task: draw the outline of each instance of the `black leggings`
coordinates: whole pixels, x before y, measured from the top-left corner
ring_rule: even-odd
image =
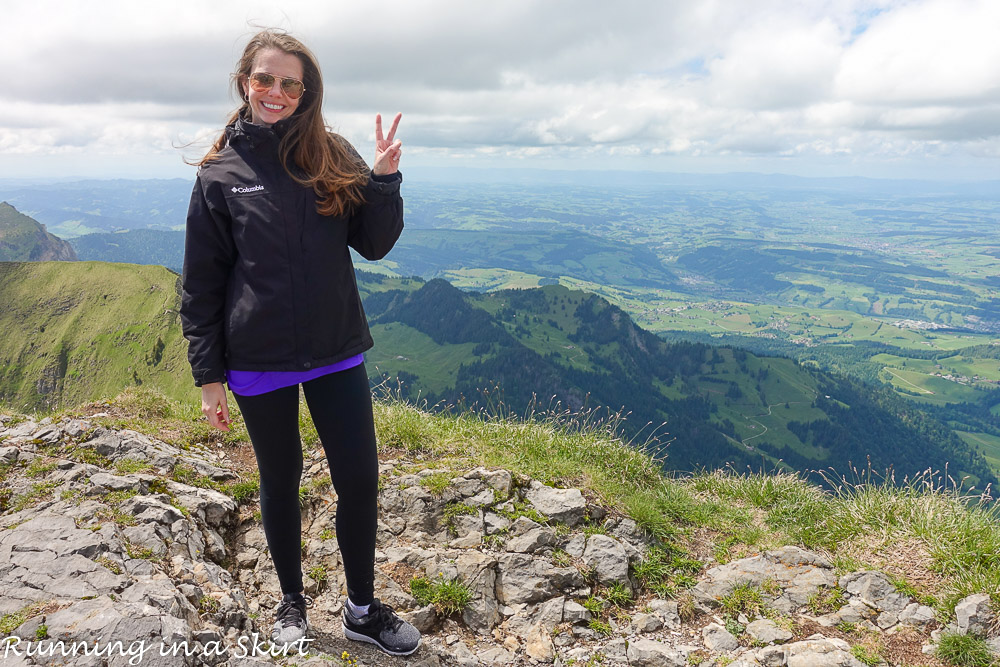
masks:
[[[373,599],[374,556],[376,536],[378,467],[371,394],[365,369],[362,364],[353,368],[319,377],[302,384],[309,410],[325,451],[334,488],[338,496],[336,515],[336,533],[343,561],[349,597],[357,605],[370,604]],[[283,594],[303,591],[301,559],[301,520],[299,500],[299,484],[303,466],[302,449],[298,423],[299,391],[296,385],[253,396],[235,395],[254,448],[260,473],[260,501],[264,532]]]

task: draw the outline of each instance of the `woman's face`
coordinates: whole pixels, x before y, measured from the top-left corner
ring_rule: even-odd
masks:
[[[277,49],[265,49],[258,54],[251,70],[251,76],[258,71],[276,76],[271,89],[261,92],[256,91],[246,79],[242,83],[248,100],[254,124],[269,126],[280,120],[292,116],[302,98],[295,99],[289,98],[281,88],[281,78],[291,78],[303,81],[303,68],[300,59],[296,56]]]

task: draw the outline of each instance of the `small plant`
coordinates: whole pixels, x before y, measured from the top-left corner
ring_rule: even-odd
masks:
[[[684,621],[691,621],[695,616],[697,609],[693,595],[688,594],[684,594],[677,599],[678,607],[678,616]]]
[[[326,568],[321,565],[317,565],[308,570],[308,576],[316,582],[318,590],[323,590],[326,586],[328,579]]]
[[[101,565],[107,569],[115,574],[119,575],[123,573],[122,567],[115,561],[107,557],[99,557],[95,562]]]
[[[438,611],[444,616],[449,616],[463,610],[471,599],[471,593],[463,583],[456,579],[445,579],[441,575],[435,582],[424,577],[412,579],[410,583],[411,593],[421,605],[433,604]]]
[[[150,471],[153,467],[147,462],[140,459],[130,457],[115,460],[113,466],[116,471],[120,474],[138,473]]]
[[[834,627],[845,634],[852,635],[856,634],[858,630],[858,626],[854,623],[843,621],[837,623]]]
[[[725,630],[735,637],[740,637],[745,631],[745,626],[737,621],[735,618],[727,616],[725,619]]]
[[[604,602],[601,598],[591,595],[582,604],[582,606],[595,616],[599,616],[603,613],[604,607]]]
[[[238,504],[244,504],[250,502],[259,492],[260,486],[259,473],[255,472],[251,478],[246,480],[242,480],[228,484],[222,486],[221,491],[232,498]]]
[[[811,612],[816,615],[831,613],[842,608],[847,602],[842,589],[838,587],[831,588],[822,588],[808,598],[807,605]]]
[[[209,596],[202,596],[199,600],[199,611],[202,613],[210,614],[218,612],[220,608],[220,604],[218,600]]]
[[[20,625],[29,619],[37,615],[44,605],[42,602],[33,602],[27,606],[8,614],[4,614],[0,619],[0,635],[7,636],[11,634]]]
[[[761,586],[748,582],[736,583],[729,593],[721,598],[720,604],[725,615],[735,618],[742,613],[752,618],[765,615],[767,611],[767,606]]]
[[[150,548],[138,546],[127,540],[125,540],[125,547],[127,555],[131,558],[136,559],[151,560],[154,558],[154,554]]]
[[[322,541],[328,541],[336,538],[336,534],[334,530],[328,528],[321,531],[318,538]]]
[[[486,548],[498,550],[503,549],[505,542],[505,537],[503,533],[492,534],[484,535],[482,539],[482,543]]]
[[[435,473],[421,479],[420,485],[433,495],[439,497],[443,495],[446,489],[450,487],[452,477],[450,473]]]
[[[583,527],[583,533],[588,537],[595,535],[606,535],[607,531],[606,527],[602,524],[588,524]]]
[[[358,659],[354,657],[346,650],[342,652],[340,657],[341,663],[341,667],[355,667],[358,663]]]
[[[147,485],[148,492],[152,494],[162,494],[171,495],[166,481],[158,478],[148,482]]]
[[[780,596],[783,592],[781,587],[777,582],[770,578],[767,578],[759,585],[763,593],[769,596],[774,597]]]
[[[603,636],[608,636],[612,634],[612,629],[609,624],[597,618],[592,618],[588,623],[588,627],[592,630]]]
[[[606,590],[604,596],[607,601],[619,609],[629,605],[633,602],[633,597],[631,589],[626,585],[616,581],[611,587]]]
[[[565,550],[558,548],[552,551],[551,557],[553,564],[559,567],[569,567],[572,563],[572,558]]]
[[[127,490],[113,491],[105,494],[101,499],[104,503],[116,508],[123,504],[127,500],[139,494],[138,491],[134,489],[125,489]]]
[[[44,463],[38,458],[36,458],[25,468],[24,473],[27,477],[36,478],[50,472],[56,468],[56,463],[52,462],[48,463]]]
[[[851,647],[851,653],[857,660],[870,667],[874,667],[883,662],[882,651],[880,647],[871,647],[860,644],[856,644]]]
[[[35,483],[29,489],[23,493],[12,497],[9,502],[10,508],[14,513],[35,505],[61,484],[59,482],[49,481]]]
[[[938,601],[934,596],[923,593],[918,589],[904,577],[900,576],[889,575],[889,579],[898,592],[916,600],[921,604],[931,607],[937,607]]]
[[[696,650],[688,654],[686,659],[687,665],[696,666],[710,659],[710,655],[707,651],[701,650]]]
[[[957,667],[991,667],[996,664],[989,646],[983,638],[967,634],[944,633],[940,638],[936,651],[936,656],[948,664]]]
[[[35,630],[35,639],[40,641],[49,638],[48,629],[46,624],[42,624]]]
[[[692,587],[696,583],[693,575],[698,573],[703,566],[700,561],[690,558],[669,548],[659,547],[650,548],[641,561],[635,565],[633,571],[640,584],[644,589],[652,591],[662,597],[674,597],[678,590]]]
[[[498,510],[498,513],[511,521],[515,521],[521,517],[525,517],[540,524],[547,524],[549,520],[545,515],[538,511],[528,503],[524,501],[513,501],[510,508]]]

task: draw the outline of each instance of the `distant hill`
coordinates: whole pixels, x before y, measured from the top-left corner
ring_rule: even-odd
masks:
[[[45,226],[30,217],[20,213],[13,206],[6,202],[0,202],[0,261],[31,261],[76,260],[76,255],[70,244],[47,232]]]
[[[184,241],[185,232],[181,231],[166,231],[147,229],[134,229],[120,232],[88,234],[70,239],[69,243],[73,246],[80,260],[85,260],[160,265],[180,273],[183,263]]]
[[[63,238],[69,238],[89,233],[112,232],[127,229],[148,229],[171,230],[183,229],[194,176],[193,170],[191,179],[99,180],[21,185],[0,182],[0,196],[45,224],[51,232]]]

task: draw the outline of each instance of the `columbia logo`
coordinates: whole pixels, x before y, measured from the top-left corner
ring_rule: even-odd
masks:
[[[243,187],[235,186],[230,190],[234,193],[248,193],[253,192],[260,191],[264,190],[264,186],[259,184],[251,187]]]

